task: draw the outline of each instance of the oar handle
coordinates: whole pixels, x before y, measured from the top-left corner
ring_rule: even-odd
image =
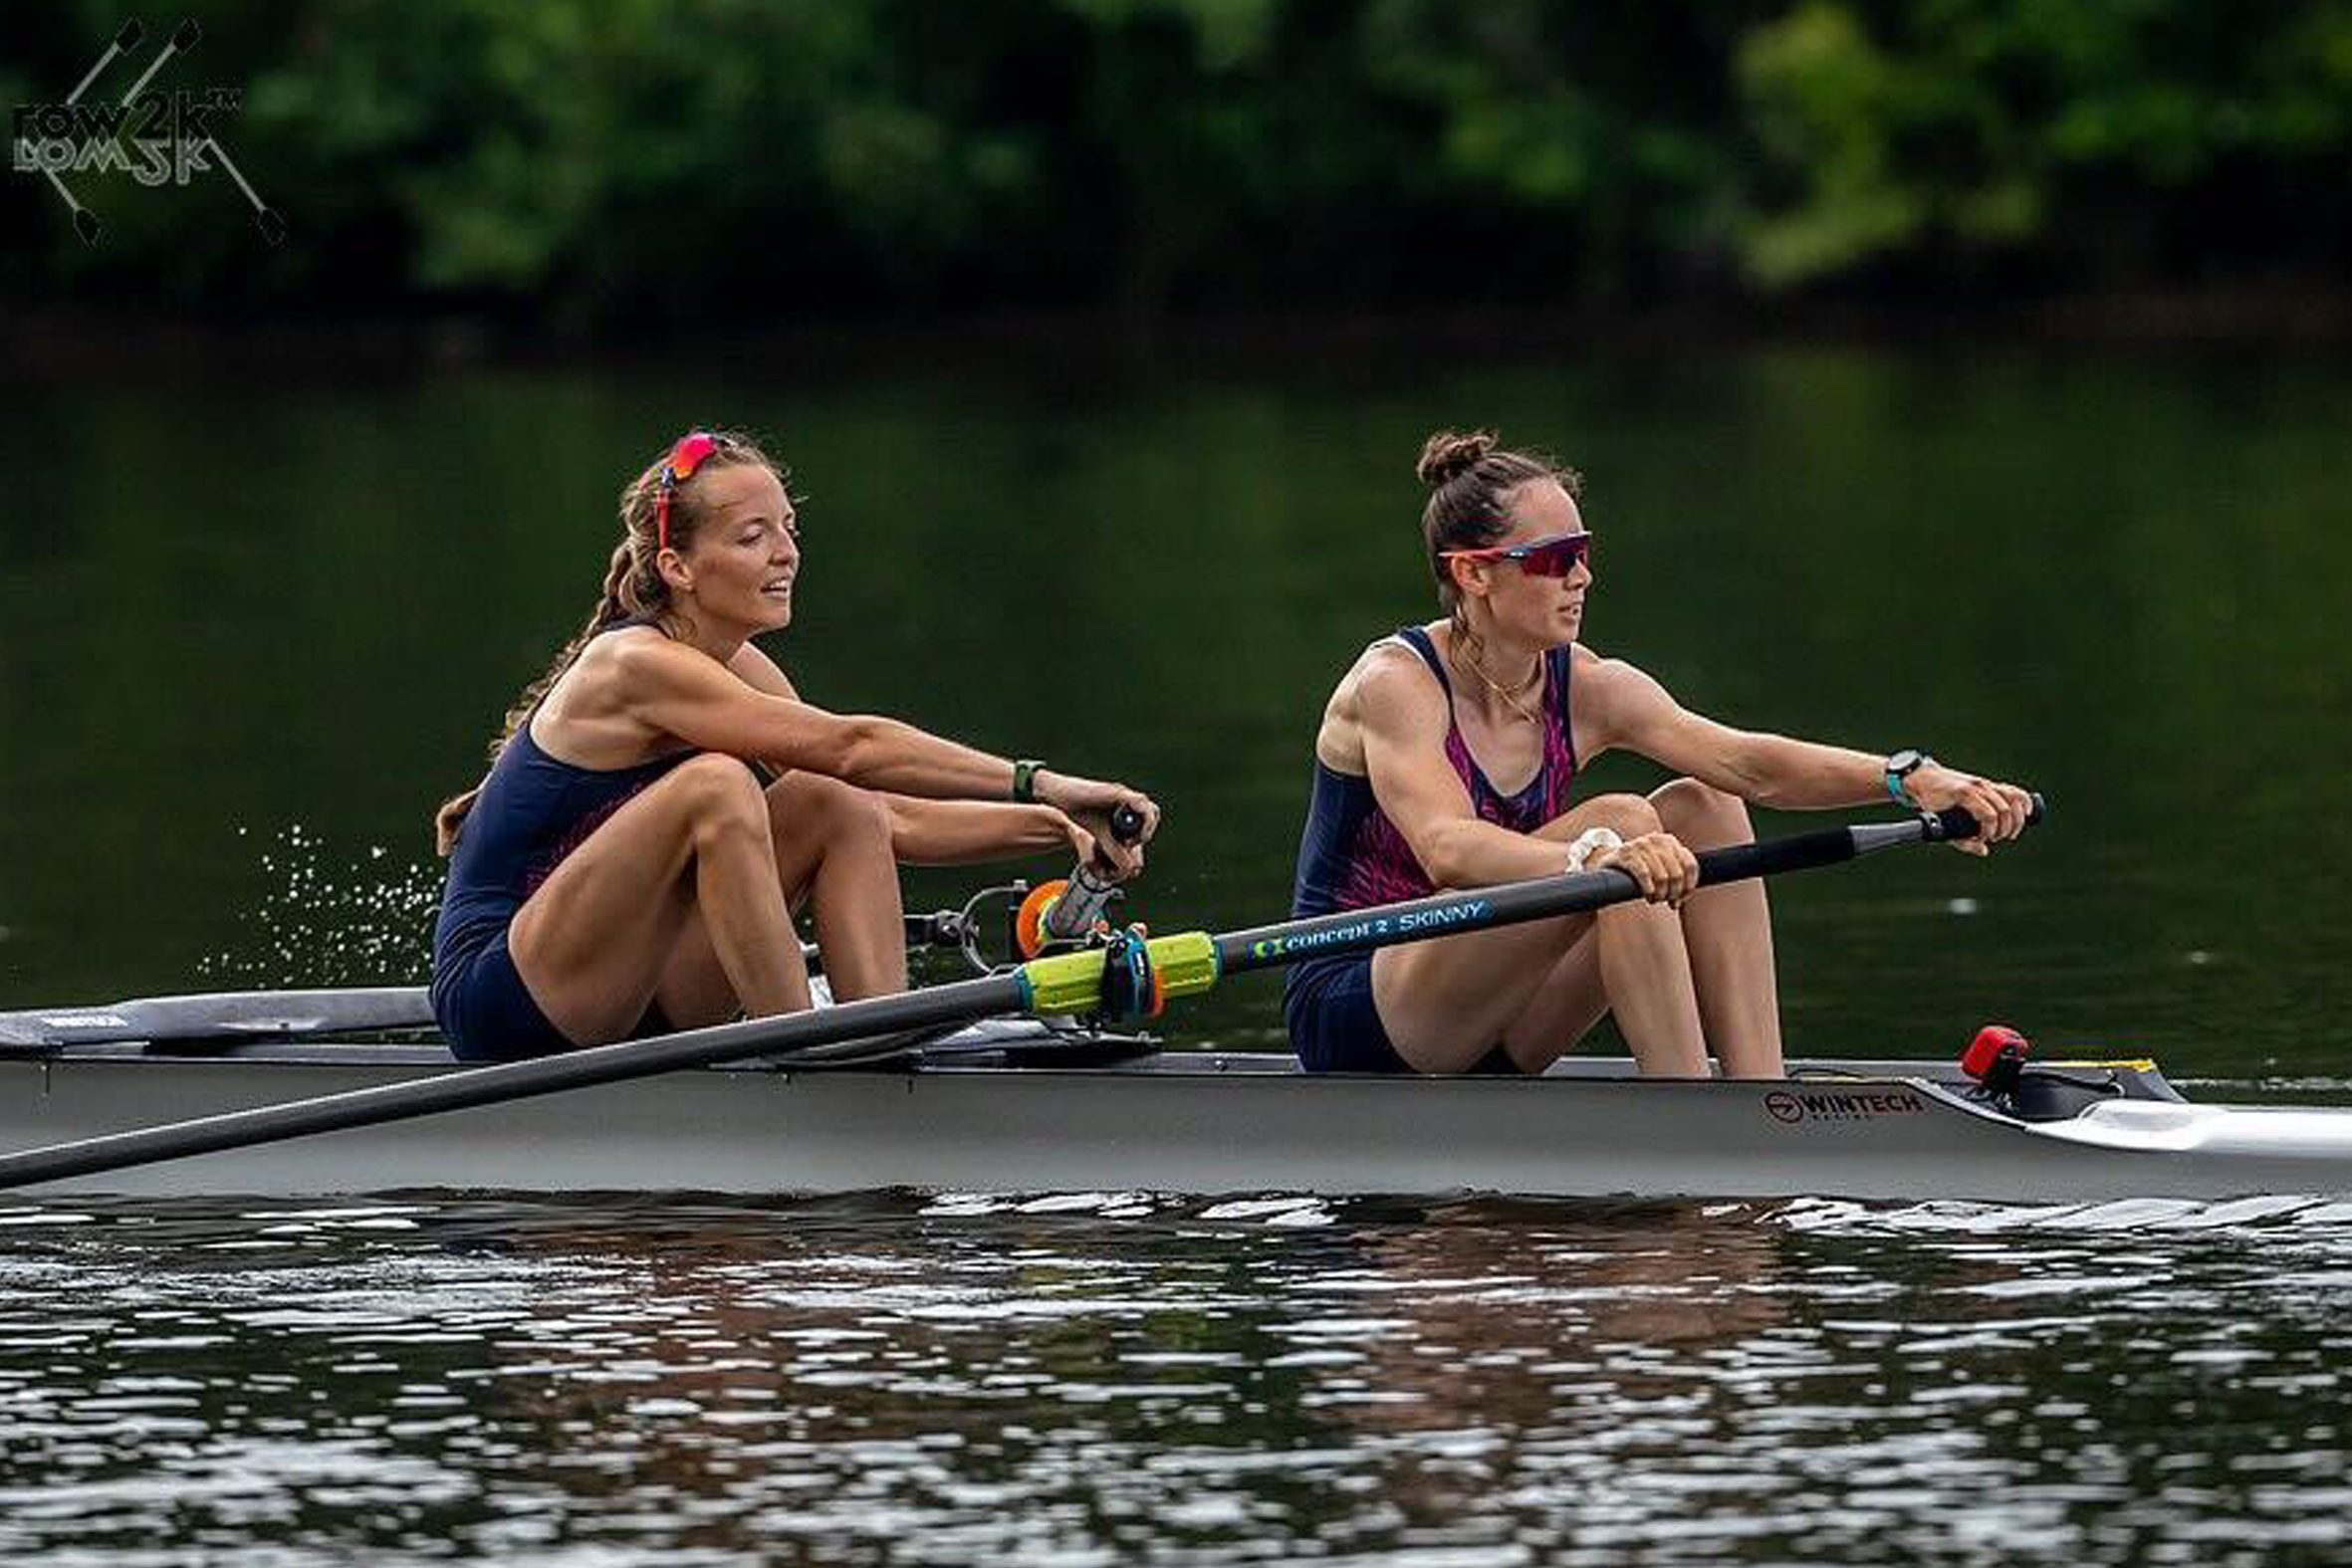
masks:
[[[1830,864],[1886,848],[1915,843],[1963,840],[1978,836],[1983,827],[1971,813],[1958,806],[1938,812],[1923,812],[1912,818],[1888,822],[1871,822],[1702,852],[1698,857],[1702,886]],[[2028,827],[2042,822],[2047,810],[2045,797],[2034,792],[2026,819]]]
[[[1088,863],[1076,866],[1058,895],[1044,907],[1040,923],[1042,939],[1048,943],[1071,942],[1085,936],[1102,919],[1116,888],[1116,883],[1094,871]],[[1107,824],[1114,839],[1129,846],[1140,840],[1144,826],[1143,813],[1122,802],[1111,809]]]
[[[1976,836],[1983,827],[1972,814],[1960,807],[1951,807],[1939,812],[1925,814],[1931,817],[1937,827],[1928,834],[1931,840],[1968,838]],[[2047,814],[2047,799],[2038,791],[2028,793],[2029,805],[2025,823],[2028,827],[2040,824]]]

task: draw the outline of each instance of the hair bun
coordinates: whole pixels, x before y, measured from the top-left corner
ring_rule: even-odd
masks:
[[[1441,488],[1468,471],[1497,448],[1498,439],[1493,431],[1480,431],[1465,433],[1442,430],[1431,435],[1425,443],[1416,466],[1416,473],[1421,482],[1433,490]]]

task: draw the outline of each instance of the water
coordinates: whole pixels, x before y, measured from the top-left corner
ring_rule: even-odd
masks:
[[[360,1208],[52,1208],[10,1215],[0,1280],[0,1553],[12,1561],[145,1563],[486,1560],[510,1563],[1527,1562],[2321,1563],[2347,1548],[2352,1205],[2229,1221],[1942,1208],[1862,1215],[1841,1206],[1220,1203],[1102,1194],[1022,1206],[882,1195],[763,1206],[408,1204]]]
[[[810,551],[798,622],[775,649],[811,698],[1145,784],[1170,809],[1134,912],[1160,928],[1254,924],[1285,909],[1313,716],[1357,646],[1427,607],[1409,463],[1431,426],[1490,422],[1585,468],[1601,553],[1587,635],[1719,718],[1882,750],[1911,743],[2048,791],[2051,824],[1989,863],[1914,851],[1773,884],[1789,1041],[1808,1054],[1943,1054],[1999,1016],[2056,1050],[2151,1051],[2202,1094],[2350,1099],[2345,999],[2352,670],[2341,626],[2352,523],[2341,471],[2352,371],[2314,358],[1982,347],[1592,354],[1460,363],[1428,342],[1277,367],[1120,363],[1060,348],[1016,365],[689,355],[620,369],[36,384],[0,441],[25,490],[0,535],[0,1007],[214,986],[421,979],[432,804],[472,779],[489,726],[589,605],[621,472],[690,421],[759,427],[794,461]],[[1204,1204],[1148,1195],[712,1205],[681,1194],[555,1208],[480,1199],[318,1212],[287,1205],[29,1206],[0,1220],[0,1560],[102,1565],[456,1560],[544,1563],[1164,1561],[2321,1562],[2345,1556],[2347,1213],[2329,1205],[2031,1212],[1808,1206]],[[1246,977],[1171,1017],[1179,1044],[1274,1045],[1274,980]],[[911,905],[959,902],[970,875],[922,872]],[[1610,758],[1592,787],[1645,786],[1656,774]]]

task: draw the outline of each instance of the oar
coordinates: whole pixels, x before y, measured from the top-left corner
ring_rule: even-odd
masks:
[[[815,1011],[757,1018],[528,1060],[455,1070],[420,1081],[378,1086],[100,1137],[0,1157],[0,1190],[81,1177],[151,1163],[617,1082],[762,1054],[788,1066],[797,1050],[819,1055],[843,1041],[960,1025],[1007,1013],[1091,1013],[1104,1006],[1105,952],[1098,948],[1039,958],[997,974]],[[1153,938],[1145,945],[1160,996],[1206,993],[1223,977],[1296,962],[1598,909],[1640,896],[1633,878],[1614,868],[1469,890],[1214,935],[1200,931]],[[1896,845],[1973,837],[1979,824],[1963,810],[1899,821],[1848,825],[1700,854],[1701,886],[1840,862]]]
[[[327,990],[216,993],[126,1000],[110,1004],[0,1012],[0,1046],[51,1047],[80,1043],[291,1036],[424,1026],[434,1021],[425,987],[379,987]]]

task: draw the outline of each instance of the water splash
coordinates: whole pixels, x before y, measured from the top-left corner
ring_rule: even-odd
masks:
[[[431,927],[441,894],[441,869],[429,862],[397,860],[380,844],[347,855],[295,822],[276,831],[258,858],[268,886],[257,904],[240,914],[241,938],[234,946],[198,960],[197,973],[216,983],[276,988],[422,983],[429,972]],[[250,829],[238,828],[240,838],[253,836]]]

